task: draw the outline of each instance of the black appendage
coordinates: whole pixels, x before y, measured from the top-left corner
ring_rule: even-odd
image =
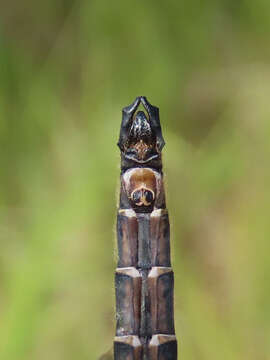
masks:
[[[125,151],[124,146],[128,141],[130,136],[130,130],[132,125],[133,117],[137,110],[140,103],[142,103],[149,116],[149,120],[152,132],[156,137],[158,151],[161,152],[161,151],[165,144],[162,134],[159,115],[159,108],[154,106],[150,104],[145,96],[141,96],[136,98],[134,102],[130,105],[123,108],[122,113],[122,120],[118,145],[121,151]]]
[[[149,116],[151,127],[155,133],[156,134],[158,150],[161,152],[161,151],[165,144],[165,142],[163,138],[161,128],[159,114],[159,108],[154,106],[150,104],[145,96],[141,96],[140,98],[142,103],[146,110]]]
[[[140,101],[141,97],[137,97],[134,102],[130,105],[126,107],[123,108],[122,113],[122,121],[121,125],[120,132],[119,140],[117,145],[118,145],[121,151],[124,151],[124,145],[127,141],[129,136],[129,130],[131,126],[133,117],[140,103]]]

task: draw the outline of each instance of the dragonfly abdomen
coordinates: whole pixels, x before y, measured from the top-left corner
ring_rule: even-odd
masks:
[[[115,278],[116,298],[116,336],[114,342],[114,354],[115,360],[177,360],[177,345],[174,326],[173,296],[174,278],[170,260],[170,228],[168,214],[166,209],[161,158],[161,147],[158,143],[164,142],[161,133],[157,109],[148,103],[145,97],[138,97],[133,104],[123,110],[123,117],[119,143],[122,154],[122,163],[120,197],[120,205],[117,217],[118,261]],[[129,153],[128,145],[132,143],[129,138],[130,130],[134,120],[134,115],[141,101],[149,115],[149,125],[152,136],[148,146],[156,149],[157,156],[152,161],[151,159],[142,166],[141,159],[125,162],[125,152]],[[140,133],[136,133],[136,139],[140,141]]]

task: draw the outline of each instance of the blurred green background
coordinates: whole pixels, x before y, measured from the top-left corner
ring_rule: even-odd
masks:
[[[269,162],[270,148],[270,46],[270,3],[264,0],[146,1],[49,0],[45,1],[15,0],[0,3],[0,161],[1,165],[0,228],[0,360],[95,360],[110,349],[114,333],[114,314],[115,222],[119,181],[119,152],[116,146],[121,119],[121,109],[132,102],[137,95],[146,95],[150,102],[160,107],[161,120],[166,144],[163,153],[168,205],[171,221],[173,267],[175,271],[175,317],[181,360],[270,360],[270,268],[269,253],[270,220]]]

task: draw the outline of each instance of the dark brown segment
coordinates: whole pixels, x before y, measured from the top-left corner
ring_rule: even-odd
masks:
[[[150,218],[150,214],[139,214],[137,215],[138,221],[138,267],[141,269],[149,269],[152,267],[151,260],[150,233],[149,228]]]
[[[153,267],[149,273],[148,278],[148,287],[149,297],[150,303],[151,325],[152,334],[168,334],[172,335],[175,334],[174,325],[173,296],[174,280],[173,276],[173,272],[171,268],[161,267]]]
[[[168,214],[165,209],[156,209],[151,213],[150,220],[150,228],[151,250],[151,262],[152,266],[162,266],[169,267],[171,266],[170,257],[170,228]]]
[[[142,281],[141,276],[137,269],[132,267],[128,268],[120,268],[116,269],[115,279],[116,297],[116,336],[133,335],[138,335],[140,327],[140,317],[141,295],[141,291]]]
[[[176,337],[173,335],[167,335],[160,334],[156,335],[153,335],[153,336],[149,344],[149,360],[177,360],[177,344]]]
[[[137,267],[138,259],[138,223],[137,219],[136,214],[132,209],[120,209],[118,213],[117,222],[117,228],[118,250],[118,267]]]
[[[147,338],[152,335],[151,328],[151,318],[149,297],[148,280],[148,276],[149,270],[141,270],[142,278],[142,290],[141,311],[141,317],[140,332],[140,336],[143,342],[147,341]]]
[[[114,359],[121,360],[141,360],[142,358],[142,347],[139,339],[138,336],[123,336],[119,337],[115,337],[114,342]]]

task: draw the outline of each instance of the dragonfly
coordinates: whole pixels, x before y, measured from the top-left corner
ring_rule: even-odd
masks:
[[[170,229],[168,213],[166,208],[163,178],[161,153],[165,144],[162,134],[158,107],[151,105],[145,96],[138,96],[133,103],[122,110],[122,120],[118,145],[121,155],[120,193],[119,206],[117,216],[117,230],[118,262],[115,275],[116,311],[116,331],[113,349],[115,360],[177,360],[177,343],[174,324],[174,301],[173,297],[174,281],[174,275],[171,267],[170,252]],[[137,111],[141,104],[145,111]]]

